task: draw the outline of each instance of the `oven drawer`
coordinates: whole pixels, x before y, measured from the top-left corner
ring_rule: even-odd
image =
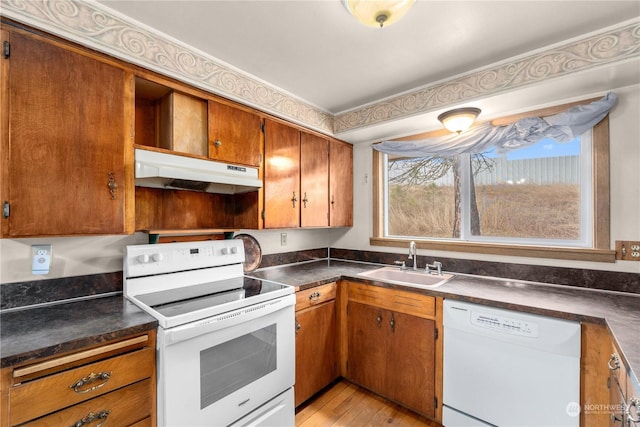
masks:
[[[430,296],[417,293],[369,285],[357,282],[349,282],[348,295],[349,301],[354,301],[383,308],[402,313],[430,319],[435,319],[435,297]]]
[[[309,307],[318,304],[335,299],[337,286],[336,282],[326,284],[301,291],[296,293],[296,303],[295,310],[298,311]]]
[[[155,348],[146,348],[140,350],[92,363],[13,386],[10,390],[10,419],[11,425],[19,424],[69,406],[85,401],[143,379],[152,377],[155,363]],[[73,386],[82,382],[85,384],[74,390]],[[148,389],[145,394],[150,394]]]
[[[33,427],[46,427],[73,426],[85,419],[85,423],[80,425],[96,426],[103,422],[107,425],[118,426],[145,426],[144,422],[150,423],[151,409],[151,380],[148,379],[103,395],[52,414],[22,425]]]

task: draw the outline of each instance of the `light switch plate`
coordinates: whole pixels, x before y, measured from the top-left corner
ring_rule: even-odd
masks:
[[[31,248],[32,270],[32,274],[42,275],[44,274],[48,274],[51,266],[52,254],[52,245],[32,245]]]

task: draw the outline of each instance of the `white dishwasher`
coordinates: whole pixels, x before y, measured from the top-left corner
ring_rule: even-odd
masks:
[[[579,427],[580,403],[580,323],[458,301],[444,300],[443,423],[445,427],[489,426],[508,427]]]

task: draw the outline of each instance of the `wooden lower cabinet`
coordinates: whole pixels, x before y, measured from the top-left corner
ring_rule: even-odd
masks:
[[[155,331],[142,335],[106,343],[104,345],[49,359],[4,369],[2,374],[3,408],[0,426],[37,426],[96,425],[108,421],[108,425],[129,426],[155,425],[156,400],[155,361]]]
[[[295,318],[296,324],[296,380],[294,388],[295,394],[295,405],[298,406],[333,381],[338,377],[337,354],[337,341],[336,304],[335,300],[336,290],[336,282],[322,286],[298,293]]]
[[[437,373],[441,366],[441,347],[437,339],[437,327],[438,321],[436,315],[425,314],[425,308],[428,313],[436,306],[435,298],[408,292],[398,291],[355,283],[351,283],[348,294],[347,322],[348,336],[347,375],[348,379],[389,399],[432,419],[440,419],[439,405],[441,385],[436,385],[442,378]]]
[[[619,355],[619,351],[607,327],[602,325],[583,323],[581,338],[581,418],[580,426],[585,427],[635,427],[640,426],[640,422],[634,422],[638,417],[637,409],[634,405],[635,389],[629,374]]]

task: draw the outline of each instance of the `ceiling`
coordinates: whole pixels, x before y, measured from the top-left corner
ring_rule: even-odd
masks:
[[[105,5],[179,40],[332,114],[337,114],[406,91],[426,85],[640,16],[640,1],[446,1],[418,0],[404,18],[394,25],[382,29],[366,27],[360,24],[348,13],[339,0],[270,1],[266,0],[207,1],[101,0]]]

